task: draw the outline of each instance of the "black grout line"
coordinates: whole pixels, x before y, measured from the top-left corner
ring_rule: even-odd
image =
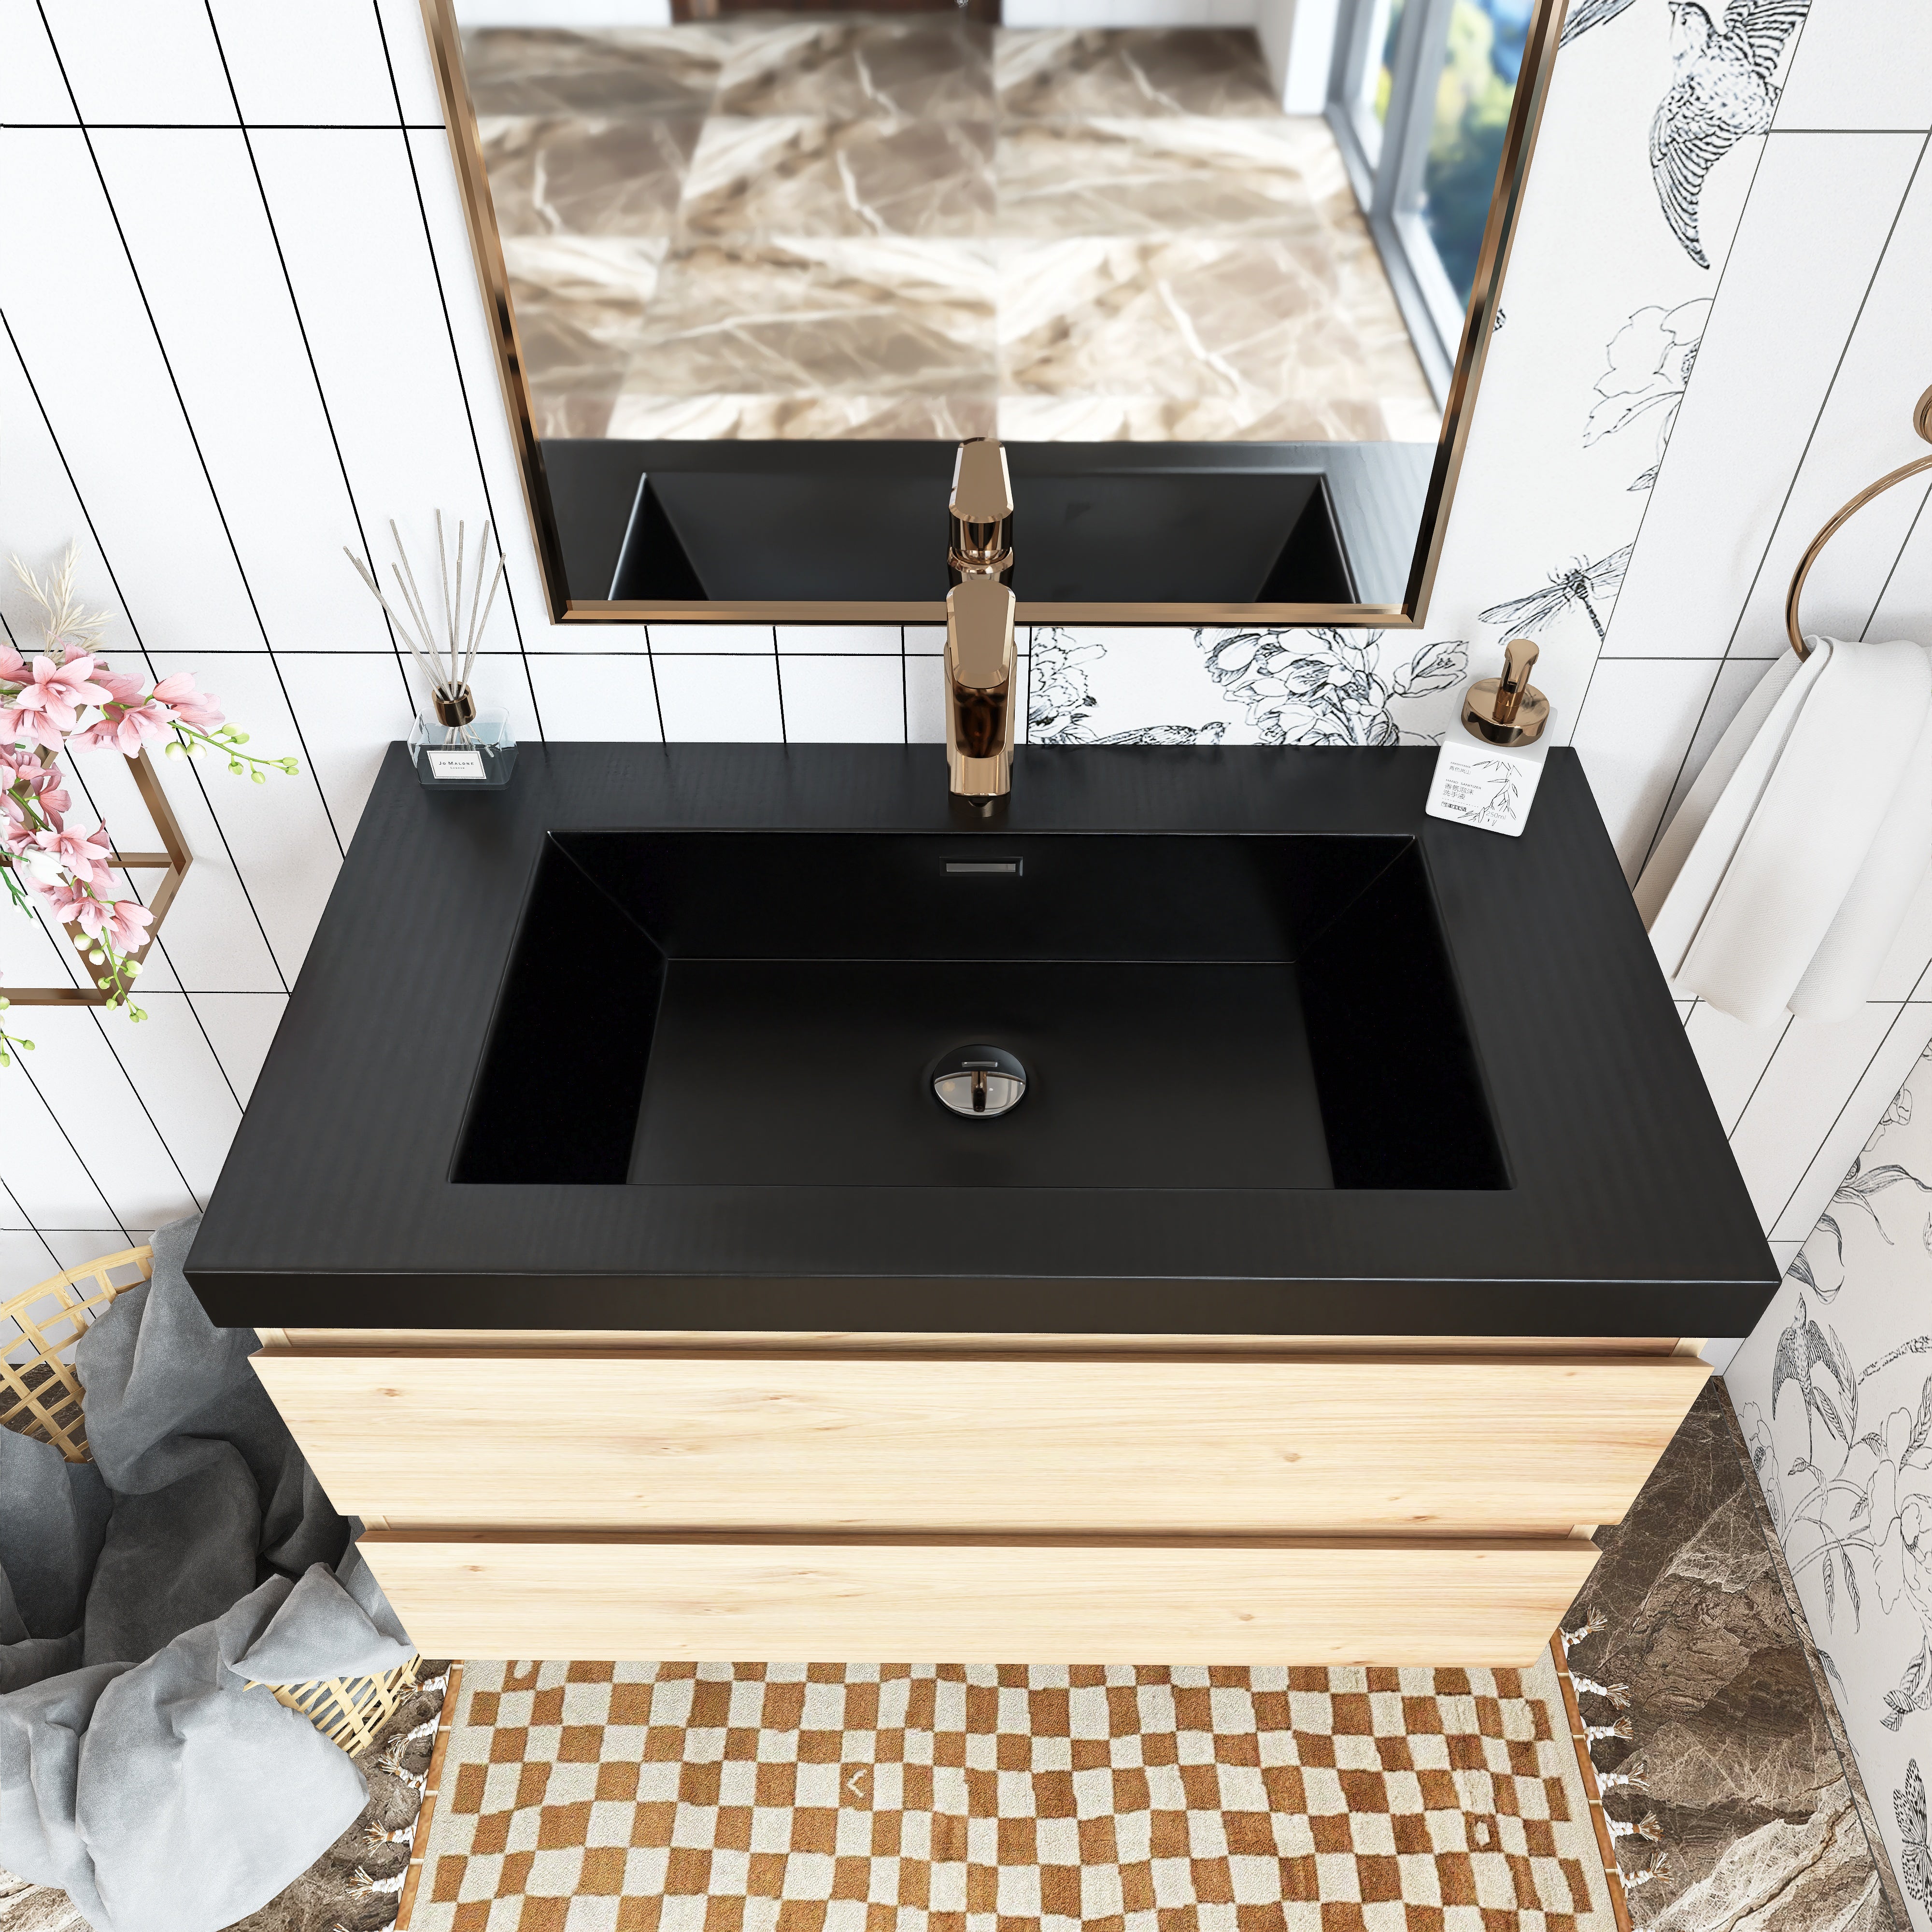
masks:
[[[194,996],[183,992],[182,997],[202,1036],[210,1055],[237,1107],[238,1114],[245,1111],[245,1104],[237,1090],[218,1051],[194,1002]],[[148,995],[152,998],[160,997],[157,994]]]
[[[122,614],[152,676],[157,670],[90,513],[25,358],[3,309],[0,309],[0,331],[4,331],[16,356],[94,546],[120,606]],[[202,800],[238,886],[242,892],[278,977],[287,984],[252,896],[210,798],[196,759],[183,760]]]
[[[1895,576],[1910,548],[1921,520],[1924,518],[1928,504],[1932,504],[1932,485],[1928,485],[1906,529],[1898,555],[1887,573],[1859,634],[1862,641],[1876,618]]]
[[[1746,586],[1726,646],[1726,657],[1736,639],[1789,511],[1798,483],[1816,442],[1825,415],[1828,412],[1843,368],[1884,266],[1900,222],[1924,161],[1927,143],[1922,140],[1919,153],[1904,188],[1824,389],[1816,412],[1774,517],[1771,520],[1759,562]]]
[[[500,553],[501,525],[497,518],[460,352],[455,343],[453,323],[417,166],[378,0],[370,1],[400,124],[398,130],[417,203],[426,255],[443,316],[453,368],[470,430],[478,481],[490,523],[498,530]],[[517,639],[539,742],[544,735],[511,576],[506,565],[502,579],[504,598]]]
[[[190,1199],[194,1202],[197,1211],[205,1208],[206,1204],[190,1183],[165,1135],[162,1132],[104,1024],[103,1007],[92,1006],[84,1009],[93,1020],[98,1033],[116,1063],[118,1068]]]
[[[350,476],[332,412],[319,372],[310,338],[293,285],[292,277],[247,125],[242,128],[244,149],[282,275],[290,308],[302,345],[343,484],[346,500],[356,524],[358,543],[372,575],[378,577],[361,512]],[[240,116],[241,109],[238,96],[212,10],[212,0],[203,0],[211,29],[230,94]],[[402,662],[402,652],[386,609],[379,605],[379,612],[407,691],[407,676]],[[319,776],[315,782],[319,793],[322,789]],[[332,830],[335,830],[332,812],[330,815]],[[338,847],[346,852],[338,832]],[[324,794],[325,811],[328,810]]]
[[[1787,1015],[1780,1028],[1777,1041],[1773,1045],[1759,1074],[1738,1112],[1732,1128],[1726,1132],[1727,1144],[1733,1138],[1737,1126],[1741,1125],[1784,1042],[1796,1016]]]
[[[1925,146],[1922,145],[1921,153],[1906,182],[1884,240],[1874,260],[1868,280],[1821,398],[1815,419],[1791,472],[1784,494],[1775,515],[1771,520],[1760,559],[1739,600],[1737,615],[1727,640],[1723,662],[1732,662],[1734,647],[1750,605],[1750,602],[1790,506],[1790,502],[1832,399],[1838,379],[1877,280],[1882,270],[1898,226],[1925,157]],[[1721,668],[1708,692],[1665,799],[1664,814],[1653,829],[1646,851],[1644,863],[1647,864],[1663,836],[1667,824],[1670,800],[1683,779],[1692,748],[1695,745],[1721,676]],[[1759,661],[1738,653],[1736,658],[1742,662]],[[1774,664],[1782,655],[1781,652],[1765,662]],[[1902,542],[1899,555],[1902,557],[1904,547]],[[1741,215],[1739,225],[1741,230],[1744,217]],[[1694,366],[1691,380],[1695,380]]]
[[[1901,1001],[1890,1023],[1874,1048],[1858,1078],[1853,1082],[1830,1124],[1821,1137],[1778,1213],[1770,1218],[1769,1228],[1774,1229],[1789,1209],[1822,1154],[1826,1145],[1858,1092],[1864,1078],[1868,1076],[1902,1020],[1907,1005]],[[1808,1233],[1800,1239],[1808,1238]]]
[[[302,727],[275,658],[249,575],[242,560],[204,452],[150,302],[88,127],[84,122],[79,128],[123,252],[188,437],[201,470],[212,504],[226,541],[238,577],[262,639],[319,802],[322,806],[340,856],[345,850],[318,781],[315,780]],[[43,0],[36,0],[46,26]],[[46,28],[51,41],[52,28]]]
[[[90,1186],[93,1186],[108,1216],[108,1225],[118,1229],[124,1238],[132,1240],[124,1225],[52,1105],[27,1064],[28,1056],[23,1054],[15,1056],[15,1070],[22,1074],[64,1141]]]
[[[1699,349],[1716,316],[1718,304],[1736,254],[1738,239],[1743,233],[1750,214],[1758,177],[1768,148],[1768,143],[1760,147],[1752,165],[1751,175],[1730,242],[1712,286],[1711,308],[1699,338]],[[1678,407],[1678,416],[1673,422],[1672,435],[1660,456],[1650,489],[1647,491],[1630,543],[1631,564],[1636,562],[1636,553],[1655,501],[1664,469],[1669,460],[1669,441],[1676,441],[1676,422],[1681,420],[1682,410],[1689,400],[1689,388],[1696,378],[1696,362],[1695,358]],[[1628,566],[1624,577],[1619,584],[1604,626],[1604,635],[1570,728],[1572,742],[1582,722],[1598,668],[1606,655],[1609,635],[1613,628],[1617,608],[1621,604],[1623,586],[1628,582]],[[1696,727],[1694,728],[1690,742],[1694,742]],[[1652,841],[1653,846],[1657,834],[1654,830]],[[1671,790],[1674,790],[1676,780],[1673,778]]]

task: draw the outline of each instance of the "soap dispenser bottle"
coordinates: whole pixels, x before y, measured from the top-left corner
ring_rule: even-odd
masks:
[[[1444,734],[1426,808],[1429,814],[1513,836],[1520,836],[1527,820],[1550,744],[1546,734],[1552,713],[1546,697],[1528,682],[1539,651],[1533,640],[1520,637],[1508,643],[1502,676],[1474,681],[1465,695],[1459,728]]]

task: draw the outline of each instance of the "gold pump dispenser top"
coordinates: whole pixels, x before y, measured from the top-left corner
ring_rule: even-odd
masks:
[[[1502,675],[1473,682],[1466,696],[1460,718],[1464,728],[1473,736],[1489,745],[1520,747],[1537,741],[1547,724],[1550,709],[1546,695],[1528,682],[1529,675],[1540,654],[1537,644],[1526,638],[1517,638],[1507,644]]]

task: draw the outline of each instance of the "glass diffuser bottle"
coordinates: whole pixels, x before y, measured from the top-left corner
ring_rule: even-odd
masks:
[[[499,707],[478,711],[468,684],[435,688],[430,710],[417,713],[408,740],[410,756],[421,783],[434,788],[470,788],[500,787],[508,783],[515,760],[517,747],[506,712]]]

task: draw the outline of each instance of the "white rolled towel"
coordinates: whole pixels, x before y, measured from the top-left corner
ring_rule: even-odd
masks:
[[[1785,1010],[1822,1020],[1847,1017],[1864,998],[1932,858],[1932,658],[1916,643],[1867,644],[1814,639],[1810,658],[1780,657],[1746,701],[1685,800],[1637,884],[1636,896],[1664,970],[1681,985],[1748,1024],[1768,1024]]]

